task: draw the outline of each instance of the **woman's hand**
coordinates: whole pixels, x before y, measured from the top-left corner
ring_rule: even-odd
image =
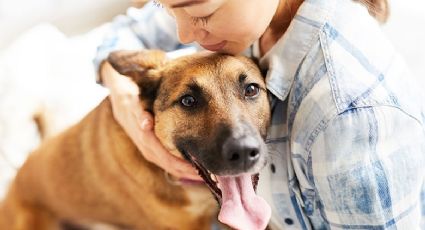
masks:
[[[101,66],[101,74],[103,83],[110,91],[110,96],[113,109],[113,113],[115,118],[138,148],[146,160],[150,161],[163,169],[175,177],[194,180],[202,180],[193,167],[188,162],[169,153],[161,143],[153,131],[153,116],[148,112],[144,111],[139,100],[139,88],[131,79],[118,73],[108,62],[104,62]]]

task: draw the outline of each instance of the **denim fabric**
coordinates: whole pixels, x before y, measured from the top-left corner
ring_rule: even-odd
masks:
[[[348,0],[310,0],[304,2],[287,32],[278,42],[260,61],[263,68],[268,68],[267,85],[274,96],[272,125],[268,138],[274,172],[266,172],[271,188],[264,195],[273,206],[273,221],[276,229],[421,229],[421,208],[425,202],[422,187],[425,175],[425,144],[423,106],[421,102],[424,97],[398,54],[383,35],[378,25],[362,5]]]

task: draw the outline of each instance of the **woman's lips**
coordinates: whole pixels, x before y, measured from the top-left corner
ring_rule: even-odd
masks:
[[[215,44],[209,45],[205,45],[201,44],[202,47],[208,50],[213,51],[217,51],[223,48],[227,43],[227,41],[222,41],[222,42]]]

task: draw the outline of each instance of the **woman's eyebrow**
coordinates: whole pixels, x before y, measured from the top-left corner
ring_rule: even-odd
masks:
[[[190,1],[186,1],[179,3],[171,5],[170,8],[178,8],[191,6],[203,3],[209,1],[207,0],[188,0]]]

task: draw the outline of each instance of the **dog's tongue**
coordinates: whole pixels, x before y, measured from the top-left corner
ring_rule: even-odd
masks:
[[[222,193],[222,203],[219,215],[219,221],[233,228],[243,230],[261,230],[265,229],[271,216],[271,208],[264,199],[256,195],[252,183],[251,176],[245,173],[244,175],[235,177],[224,177],[216,176]]]

